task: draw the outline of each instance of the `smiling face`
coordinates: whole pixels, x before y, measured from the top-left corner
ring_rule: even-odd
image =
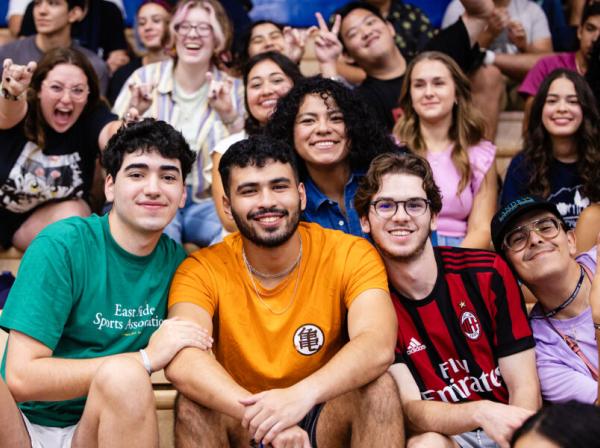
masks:
[[[179,63],[182,62],[189,64],[206,64],[211,58],[215,49],[215,39],[210,20],[209,12],[199,7],[191,7],[181,22],[175,27],[176,31],[175,36],[175,45]],[[189,30],[184,30],[189,27]]]
[[[566,272],[569,265],[572,261],[576,251],[575,240],[572,231],[566,232],[562,228],[554,238],[545,238],[535,231],[530,231],[526,247],[516,252],[506,248],[504,249],[506,257],[515,269],[520,279],[526,284],[531,285],[543,280],[551,276]],[[527,213],[511,226],[511,230],[543,218],[554,216],[551,212],[537,210]]]
[[[114,178],[109,174],[106,179],[105,186],[106,199],[113,202],[111,225],[119,226],[120,231],[126,229],[128,233],[144,234],[161,233],[173,218],[178,208],[183,207],[186,197],[180,162],[178,159],[168,159],[160,155],[158,151],[140,151],[133,153],[125,154],[121,167]]]
[[[583,118],[582,109],[573,82],[566,78],[557,78],[550,85],[542,111],[542,122],[549,135],[553,138],[560,138],[571,137],[576,133],[580,126]]]
[[[366,65],[370,65],[373,61],[390,54],[395,48],[394,38],[395,32],[393,26],[389,23],[384,21],[366,9],[356,8],[344,17],[341,24],[340,33],[341,39],[344,43],[346,51],[360,66]]]
[[[436,221],[429,207],[423,215],[417,216],[409,216],[401,204],[394,215],[390,218],[382,218],[375,211],[374,207],[370,205],[368,215],[361,217],[361,224],[363,232],[370,233],[375,245],[384,259],[399,261],[412,261],[419,257],[428,245],[432,245],[429,238],[431,231],[435,229]],[[382,199],[390,199],[396,201],[402,201],[412,198],[420,198],[427,199],[427,195],[423,187],[423,179],[416,175],[391,173],[382,177],[379,191],[373,196],[372,202]]]
[[[162,48],[166,34],[168,30],[167,24],[169,15],[167,11],[161,6],[155,3],[147,3],[140,8],[137,17],[137,30],[141,41],[145,48],[149,50],[157,50]]]
[[[256,245],[266,247],[276,247],[286,242],[292,237],[298,226],[301,212],[305,207],[306,199],[303,185],[296,180],[292,167],[288,164],[272,161],[266,163],[264,167],[260,168],[253,165],[242,168],[238,167],[233,167],[230,174],[230,196],[224,200],[225,211],[233,217],[242,236]]]
[[[293,86],[293,82],[276,63],[269,59],[258,63],[252,68],[248,74],[248,81],[246,87],[246,94],[249,111],[252,116],[262,124],[266,123],[275,108],[278,99],[287,94]]]
[[[283,54],[286,46],[282,31],[275,25],[271,23],[262,23],[252,28],[247,50],[249,58],[250,57],[269,51],[275,51]]]
[[[415,112],[421,120],[431,123],[437,123],[444,120],[451,120],[456,94],[455,84],[449,70],[441,61],[435,60],[424,60],[417,63],[412,70],[410,82],[410,93],[412,105]]]
[[[87,77],[80,67],[70,64],[59,64],[49,71],[41,86],[41,90],[38,94],[42,115],[49,126],[57,132],[62,133],[71,128],[81,115],[87,103],[87,97],[89,90]]]
[[[340,164],[348,164],[349,142],[347,138],[344,117],[332,96],[323,99],[319,94],[310,94],[305,96],[299,108],[294,125],[294,145],[298,154],[305,162],[308,168],[334,167]]]

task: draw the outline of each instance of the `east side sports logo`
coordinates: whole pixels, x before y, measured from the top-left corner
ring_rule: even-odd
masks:
[[[464,311],[460,316],[460,325],[463,332],[469,339],[473,340],[477,340],[481,333],[481,326],[476,316],[472,312],[468,311]]]
[[[311,324],[304,324],[298,328],[294,334],[293,341],[295,349],[302,355],[309,356],[318,352],[324,346],[324,333],[317,325]]]

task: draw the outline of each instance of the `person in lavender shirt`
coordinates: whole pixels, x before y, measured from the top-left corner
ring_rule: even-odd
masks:
[[[574,232],[569,230],[555,205],[536,196],[524,196],[509,203],[496,213],[491,224],[492,239],[496,249],[514,269],[521,281],[539,300],[530,313],[530,321],[535,341],[536,361],[543,399],[548,402],[559,403],[575,400],[587,403],[594,403],[598,395],[598,352],[590,303],[592,279],[596,270],[596,246],[577,257]]]

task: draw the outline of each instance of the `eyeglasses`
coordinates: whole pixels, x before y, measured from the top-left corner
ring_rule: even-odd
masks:
[[[514,252],[518,252],[524,249],[528,245],[530,234],[533,229],[539,236],[547,239],[551,239],[557,236],[561,227],[560,221],[555,217],[546,217],[531,222],[516,228],[506,234],[503,241],[504,246]]]
[[[207,23],[202,23],[192,24],[188,22],[183,22],[178,24],[174,26],[175,31],[182,36],[188,36],[193,29],[199,37],[207,37],[211,35],[213,31],[213,29],[211,25]]]
[[[416,198],[410,198],[406,200],[396,201],[391,199],[385,198],[374,201],[370,203],[374,208],[377,215],[383,218],[392,218],[397,212],[399,204],[402,204],[405,212],[412,217],[417,217],[424,214],[430,204],[430,201],[424,198],[414,197]]]
[[[75,101],[81,101],[85,99],[89,93],[88,87],[80,85],[71,87],[66,87],[59,83],[47,83],[46,81],[42,82],[47,86],[48,90],[53,97],[59,98],[63,96],[66,89],[68,91],[71,98]]]

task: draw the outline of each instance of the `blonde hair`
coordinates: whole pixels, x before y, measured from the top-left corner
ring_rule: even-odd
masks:
[[[400,105],[404,113],[394,126],[393,133],[399,140],[417,154],[424,155],[427,149],[420,131],[419,118],[413,107],[411,95],[411,79],[415,66],[422,61],[428,60],[441,62],[450,72],[455,88],[455,103],[452,113],[452,121],[448,134],[449,138],[454,142],[451,158],[461,176],[457,191],[459,196],[471,180],[471,169],[467,149],[481,141],[484,135],[485,127],[484,121],[478,114],[472,103],[470,82],[453,59],[442,53],[433,51],[421,53],[408,66],[400,97]]]
[[[233,37],[233,30],[232,25],[223,7],[219,1],[215,0],[183,0],[178,3],[169,26],[171,34],[174,36],[176,34],[175,27],[184,21],[190,9],[195,8],[200,8],[207,12],[209,18],[209,22],[212,27],[214,36],[215,44],[214,52],[215,56],[230,49]]]

